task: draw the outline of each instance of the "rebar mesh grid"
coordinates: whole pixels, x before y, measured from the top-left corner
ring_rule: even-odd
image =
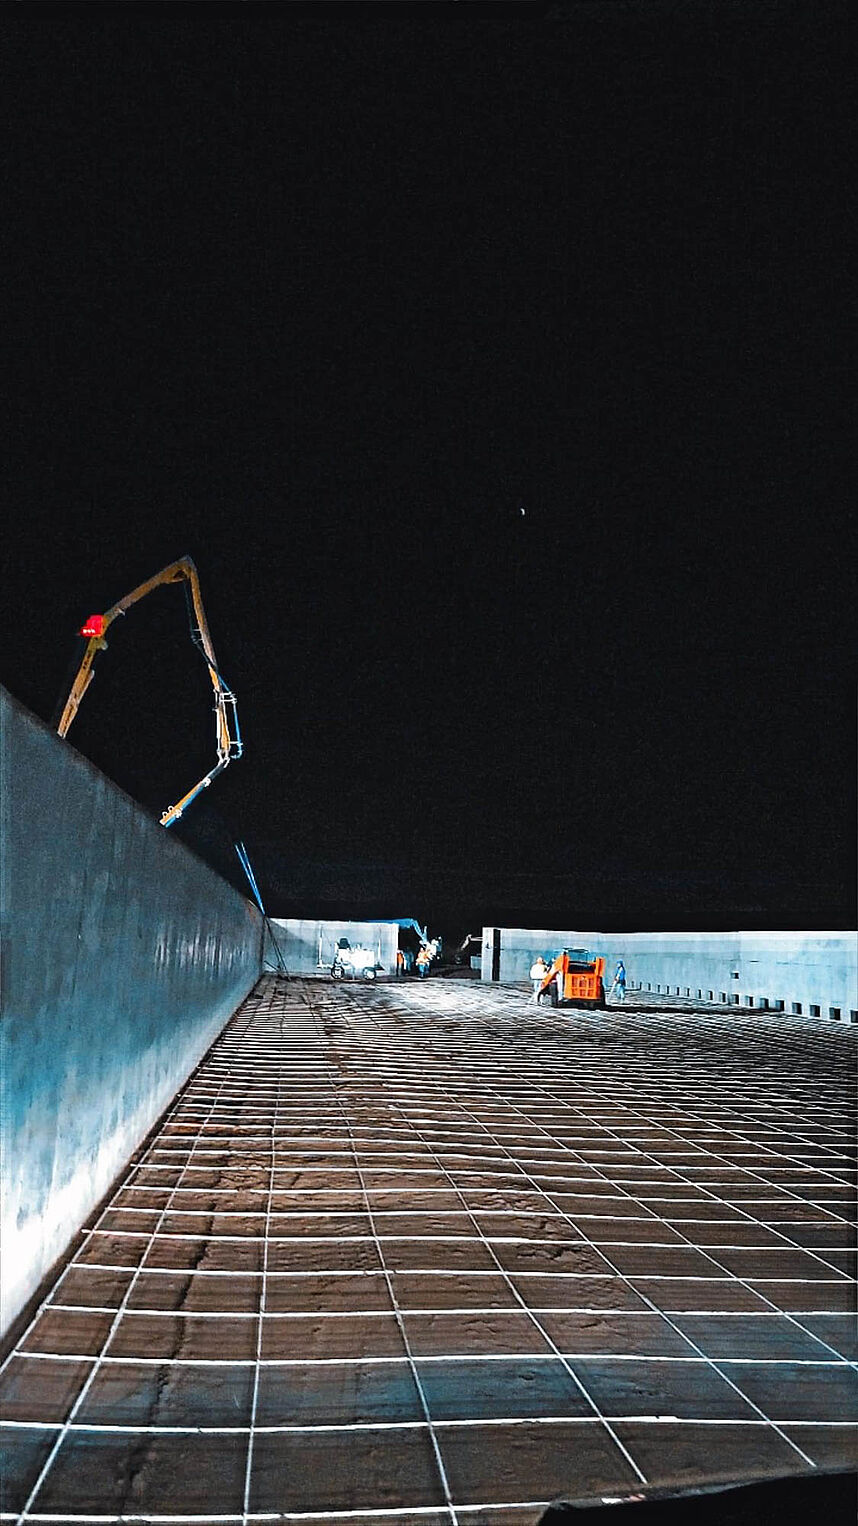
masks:
[[[593,1498],[849,1465],[858,1405],[856,1366],[854,1032],[774,1015],[634,1007],[595,1014],[536,1010],[520,991],[438,981],[367,987],[269,977],[246,1001],[136,1157],[2,1367],[3,1521],[152,1520],[242,1522],[266,1518],[507,1525],[534,1521],[553,1498]]]

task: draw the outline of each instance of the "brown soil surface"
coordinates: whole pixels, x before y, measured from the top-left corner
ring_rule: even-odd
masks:
[[[361,1526],[525,1526],[554,1498],[592,1499],[854,1466],[850,1424],[858,1418],[855,1329],[854,1032],[777,1014],[722,1012],[655,1000],[601,1013],[533,1009],[522,991],[471,982],[346,986],[268,976],[232,1020],[90,1226],[2,1369],[3,1518],[193,1518],[197,1526],[281,1515]]]

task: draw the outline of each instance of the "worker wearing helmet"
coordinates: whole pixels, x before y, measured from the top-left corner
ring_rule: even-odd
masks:
[[[610,993],[610,995],[616,995],[617,999],[621,1001],[624,1000],[626,985],[626,973],[623,961],[621,957],[617,962]]]
[[[416,963],[419,978],[424,979],[428,974],[428,970],[431,960],[431,956],[424,946],[417,954]]]

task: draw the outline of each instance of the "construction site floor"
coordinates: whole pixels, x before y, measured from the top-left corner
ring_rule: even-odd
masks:
[[[414,1526],[524,1526],[555,1499],[590,1500],[852,1466],[858,1399],[855,1305],[855,1030],[772,1013],[705,1010],[637,998],[601,1014],[533,1007],[523,990],[436,979],[374,986],[266,977],[237,1012],[89,1227],[2,1369],[3,1520],[232,1522],[283,1517]]]

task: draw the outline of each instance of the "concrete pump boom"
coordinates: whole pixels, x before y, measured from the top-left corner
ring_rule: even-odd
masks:
[[[81,636],[88,638],[83,658],[67,699],[57,729],[61,738],[66,736],[94,674],[93,665],[100,651],[106,650],[105,632],[114,620],[156,588],[164,584],[182,582],[190,593],[189,611],[192,639],[205,659],[215,696],[217,763],[199,782],[161,816],[161,825],[168,827],[181,817],[191,803],[233,759],[241,758],[242,748],[235,696],[224,681],[219,671],[203,606],[197,569],[191,557],[183,557],[163,569],[124,597],[103,614],[90,616],[80,631]]]

